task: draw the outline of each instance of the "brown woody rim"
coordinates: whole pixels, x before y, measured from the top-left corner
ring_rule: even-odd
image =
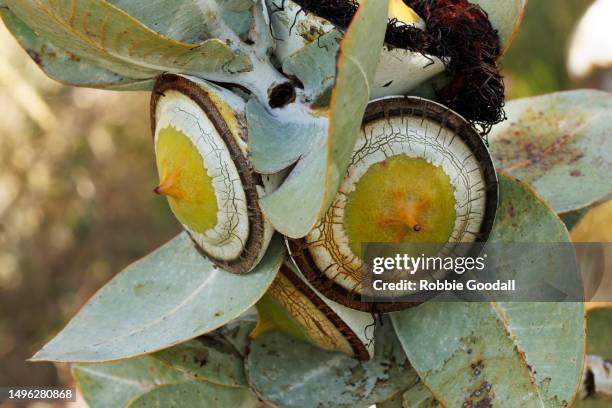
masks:
[[[156,126],[156,109],[158,101],[164,96],[166,91],[176,91],[186,96],[196,103],[211,121],[219,135],[225,143],[236,166],[246,195],[249,226],[249,234],[241,253],[236,259],[228,261],[216,259],[208,254],[198,245],[189,232],[189,236],[199,252],[210,259],[221,268],[231,273],[242,274],[251,271],[259,259],[263,246],[265,220],[258,204],[259,197],[255,186],[263,186],[261,176],[255,172],[250,163],[243,154],[233,137],[230,129],[206,91],[196,84],[184,77],[174,74],[162,74],[157,80],[154,87],[150,104],[151,128],[153,137],[155,136]]]
[[[283,264],[280,269],[279,273],[282,273],[296,288],[303,295],[335,326],[348,341],[353,351],[356,358],[363,361],[370,360],[369,352],[363,343],[355,333],[313,290],[297,276],[294,271],[290,269],[287,265]]]
[[[391,117],[412,116],[426,118],[437,122],[458,136],[470,149],[479,163],[482,170],[485,187],[485,211],[480,230],[474,242],[486,242],[492,230],[496,214],[498,202],[498,179],[491,156],[483,140],[467,121],[454,112],[437,103],[416,97],[394,97],[378,100],[370,103],[366,109],[362,126],[374,121]],[[300,271],[313,287],[330,299],[355,310],[374,313],[388,313],[398,311],[419,305],[423,301],[391,302],[382,302],[372,303],[362,302],[359,294],[349,290],[328,277],[318,267],[308,249],[308,244],[304,238],[296,239],[286,238],[289,253]],[[438,293],[430,292],[430,299]],[[478,251],[481,246],[475,245],[474,250]]]

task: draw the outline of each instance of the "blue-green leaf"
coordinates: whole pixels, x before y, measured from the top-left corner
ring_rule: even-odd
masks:
[[[154,81],[136,79],[125,77],[107,69],[98,66],[84,58],[79,57],[54,45],[37,34],[19,19],[7,8],[1,8],[0,13],[6,26],[29,55],[49,77],[63,83],[78,86],[118,90],[151,90]]]
[[[402,390],[416,383],[418,378],[408,362],[394,333],[389,320],[384,320],[385,324],[377,328],[375,343],[376,350],[373,360],[363,362],[342,354],[324,351],[304,342],[290,338],[276,332],[271,332],[260,335],[253,342],[246,362],[247,374],[250,383],[265,400],[279,407],[314,408],[366,407],[376,402],[390,398]]]
[[[253,69],[250,60],[243,55],[238,55],[223,41],[214,37],[195,44],[178,41],[157,32],[110,2],[102,0],[77,1],[71,0],[52,1],[48,0],[6,0],[7,5],[13,13],[34,31],[56,46],[88,60],[99,66],[127,77],[138,79],[149,79],[164,71],[177,72],[199,75],[225,74],[233,72],[244,72]],[[148,7],[138,7],[140,17],[151,17]],[[190,34],[180,33],[181,37]],[[157,15],[163,15],[159,9]]]
[[[129,403],[126,407],[133,408],[181,408],[185,407],[194,408],[229,407],[236,408],[255,408],[260,405],[259,401],[255,395],[249,390],[245,388],[234,388],[224,387],[205,382],[192,381],[179,383],[163,385],[139,396]]]
[[[330,93],[334,85],[336,77],[336,56],[338,53],[342,35],[338,30],[333,30],[321,36],[315,41],[286,58],[283,62],[283,73],[294,76],[300,80],[304,86],[304,91],[307,102],[316,102],[320,105],[327,105],[326,101],[319,101],[320,98]]]
[[[493,28],[497,30],[500,40],[501,47],[504,52],[509,48],[513,39],[517,33],[527,6],[528,0],[506,0],[502,1],[496,0],[472,0],[471,2],[480,6],[487,14],[492,24]]]
[[[37,361],[98,362],[128,358],[161,350],[212,331],[239,316],[253,305],[265,292],[273,280],[280,266],[284,253],[280,237],[274,238],[265,256],[258,266],[249,274],[237,275],[220,270],[198,252],[185,232],[144,258],[125,269],[97,293],[93,297],[60,333],[31,359]]]
[[[245,386],[225,386],[218,384],[228,370],[224,365],[218,366],[216,382],[204,381],[211,378],[210,371],[204,378],[196,375],[199,373],[187,371],[162,361],[152,356],[142,356],[118,362],[91,364],[76,364],[71,370],[85,400],[90,408],[118,408],[130,406],[139,406],[182,407],[218,407],[255,407],[259,405],[256,396]],[[187,352],[183,358],[188,359],[195,357]]]
[[[150,356],[145,356],[113,363],[93,364],[79,364],[72,367],[72,374],[90,408],[114,408],[123,407],[136,396],[149,391],[161,385],[193,380],[190,376],[177,370],[172,369],[160,361]]]
[[[498,167],[531,184],[540,195],[559,213],[570,212],[612,197],[612,144],[609,129],[609,121],[612,114],[612,97],[611,93],[589,90],[577,90],[515,100],[506,105],[508,120],[494,127],[489,137],[492,155]]]
[[[216,384],[231,387],[246,386],[242,357],[230,343],[215,336],[210,336],[201,337],[155,353],[153,356],[179,371],[184,372],[196,379],[203,380]]]

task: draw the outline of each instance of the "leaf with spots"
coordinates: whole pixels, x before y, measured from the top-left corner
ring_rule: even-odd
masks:
[[[117,90],[150,90],[153,86],[153,80],[129,78],[118,74],[111,70],[100,67],[84,58],[79,57],[56,46],[36,33],[19,19],[7,8],[0,8],[0,13],[6,26],[22,47],[27,51],[29,55],[45,73],[51,78],[62,83],[77,86]]]
[[[612,193],[612,140],[609,129],[609,119],[612,114],[612,97],[610,93],[588,90],[577,90],[515,100],[506,104],[508,120],[494,127],[489,137],[492,155],[497,166],[518,178],[531,184],[540,195],[559,213],[574,211],[611,197]]]
[[[100,67],[132,79],[150,79],[165,71],[208,76],[212,79],[227,78],[228,74],[250,71],[254,67],[245,53],[237,53],[224,41],[214,36],[208,36],[195,43],[184,42],[194,40],[198,34],[188,30],[184,18],[176,18],[174,27],[166,27],[153,17],[165,14],[158,10],[153,10],[145,6],[135,8],[122,1],[111,2],[102,0],[79,1],[73,0],[7,0],[6,4],[16,16],[46,41]],[[200,13],[186,13],[191,19],[206,15],[206,3],[194,4],[190,6]],[[174,1],[171,9],[163,11],[181,17],[180,9]],[[215,25],[211,21],[209,31],[211,35],[220,34],[213,29]],[[135,17],[120,9],[122,5],[139,17]],[[158,27],[162,33],[154,30],[151,26]],[[183,6],[192,2],[182,1]]]
[[[197,408],[220,407],[253,408],[260,406],[259,400],[249,389],[243,388],[234,388],[224,387],[205,382],[193,381],[163,385],[139,396],[129,403],[125,408],[175,408],[184,407]]]
[[[72,367],[72,374],[84,398],[90,408],[112,408],[123,407],[136,396],[149,391],[160,385],[192,380],[190,376],[177,370],[172,369],[157,359],[150,356],[144,356],[124,361],[100,364],[77,364]]]
[[[181,406],[200,406],[255,407],[259,404],[255,395],[246,387],[228,387],[194,378],[190,373],[184,372],[164,363],[152,356],[144,356],[117,362],[94,364],[78,364],[72,367],[72,372],[81,392],[89,407],[94,408],[116,408],[138,406],[158,406],[162,407]],[[191,405],[183,405],[181,401],[189,401]]]
[[[200,254],[186,233],[182,233],[154,252],[128,267],[95,294],[63,330],[31,359],[35,361],[100,362],[127,358],[161,350],[210,332],[222,326],[239,316],[254,305],[269,287],[279,269],[284,253],[281,240],[278,236],[273,238],[267,253],[257,267],[250,274],[238,275],[221,270]]]
[[[225,340],[234,346],[235,348],[243,357],[246,356],[251,339],[250,336],[256,325],[257,321],[257,311],[253,308],[235,320],[218,329],[216,333]]]
[[[208,335],[196,339],[153,354],[153,356],[179,371],[184,372],[198,380],[204,380],[219,385],[233,387],[246,386],[246,380],[244,375],[243,358],[231,344],[217,335]]]
[[[376,351],[373,359],[365,362],[354,359],[343,354],[324,351],[304,342],[286,337],[278,332],[271,332],[260,335],[253,342],[246,363],[247,376],[250,384],[264,400],[271,402],[275,406],[285,408],[366,407],[379,401],[388,399],[417,382],[418,378],[408,362],[394,333],[389,320],[385,319],[383,325],[377,327],[375,342]]]
[[[585,336],[584,307],[583,303],[473,302],[448,301],[444,302],[431,302],[391,315],[399,338],[413,366],[436,399],[445,406],[496,407],[516,406],[527,407],[566,407],[573,401],[581,377]],[[500,174],[500,209],[490,240],[501,242],[567,242],[570,238],[562,223],[540,198],[536,197],[528,186],[508,176]],[[531,228],[534,221],[542,225],[538,228]],[[517,211],[508,211],[511,205]]]

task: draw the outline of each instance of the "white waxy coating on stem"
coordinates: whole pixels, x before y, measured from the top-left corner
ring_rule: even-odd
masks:
[[[232,260],[238,258],[244,249],[244,245],[249,235],[249,220],[247,208],[246,195],[237,168],[233,161],[229,150],[213,124],[202,109],[190,98],[176,91],[167,91],[157,104],[156,113],[157,122],[155,133],[155,144],[157,149],[157,142],[160,131],[166,128],[171,127],[183,133],[195,145],[203,160],[207,173],[211,177],[217,201],[218,210],[217,215],[217,225],[201,234],[192,230],[187,226],[183,225],[197,243],[206,253],[219,260]]]
[[[374,77],[370,98],[375,99],[387,96],[405,94],[412,90],[422,83],[440,73],[444,72],[445,68],[443,63],[439,58],[431,56],[426,56],[420,53],[398,48],[389,48],[385,46],[381,54],[379,64]]]
[[[402,154],[414,158],[422,158],[433,165],[441,168],[449,177],[454,187],[456,219],[448,244],[441,250],[441,255],[451,254],[453,242],[474,242],[484,219],[486,199],[485,181],[480,164],[464,141],[453,132],[430,119],[407,115],[402,117],[394,116],[387,119],[379,119],[365,125],[355,147],[353,160],[330,209],[321,223],[306,236],[306,241],[309,245],[309,250],[317,267],[331,279],[350,291],[361,291],[361,277],[363,262],[350,248],[348,238],[344,228],[344,218],[348,195],[355,190],[356,184],[371,166],[393,156]],[[326,245],[316,244],[325,241]]]

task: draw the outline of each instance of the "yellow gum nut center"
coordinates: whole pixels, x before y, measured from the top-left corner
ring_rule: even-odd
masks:
[[[167,127],[159,131],[156,144],[156,156],[160,185],[156,188],[156,192],[165,195],[173,212],[180,222],[195,232],[202,233],[214,227],[217,223],[217,217],[218,207],[212,179],[208,174],[202,157],[194,144],[185,134],[171,127]]]
[[[454,188],[448,175],[439,167],[431,164],[422,158],[414,158],[404,155],[397,155],[370,166],[363,176],[359,179],[354,190],[348,195],[344,218],[344,226],[351,250],[357,255],[361,256],[361,244],[370,242],[413,243],[446,243],[453,231],[456,218]]]
[[[389,19],[396,19],[401,22],[408,24],[415,23],[419,22],[421,20],[417,13],[415,13],[413,9],[406,5],[403,0],[389,0],[389,8],[388,15]]]

